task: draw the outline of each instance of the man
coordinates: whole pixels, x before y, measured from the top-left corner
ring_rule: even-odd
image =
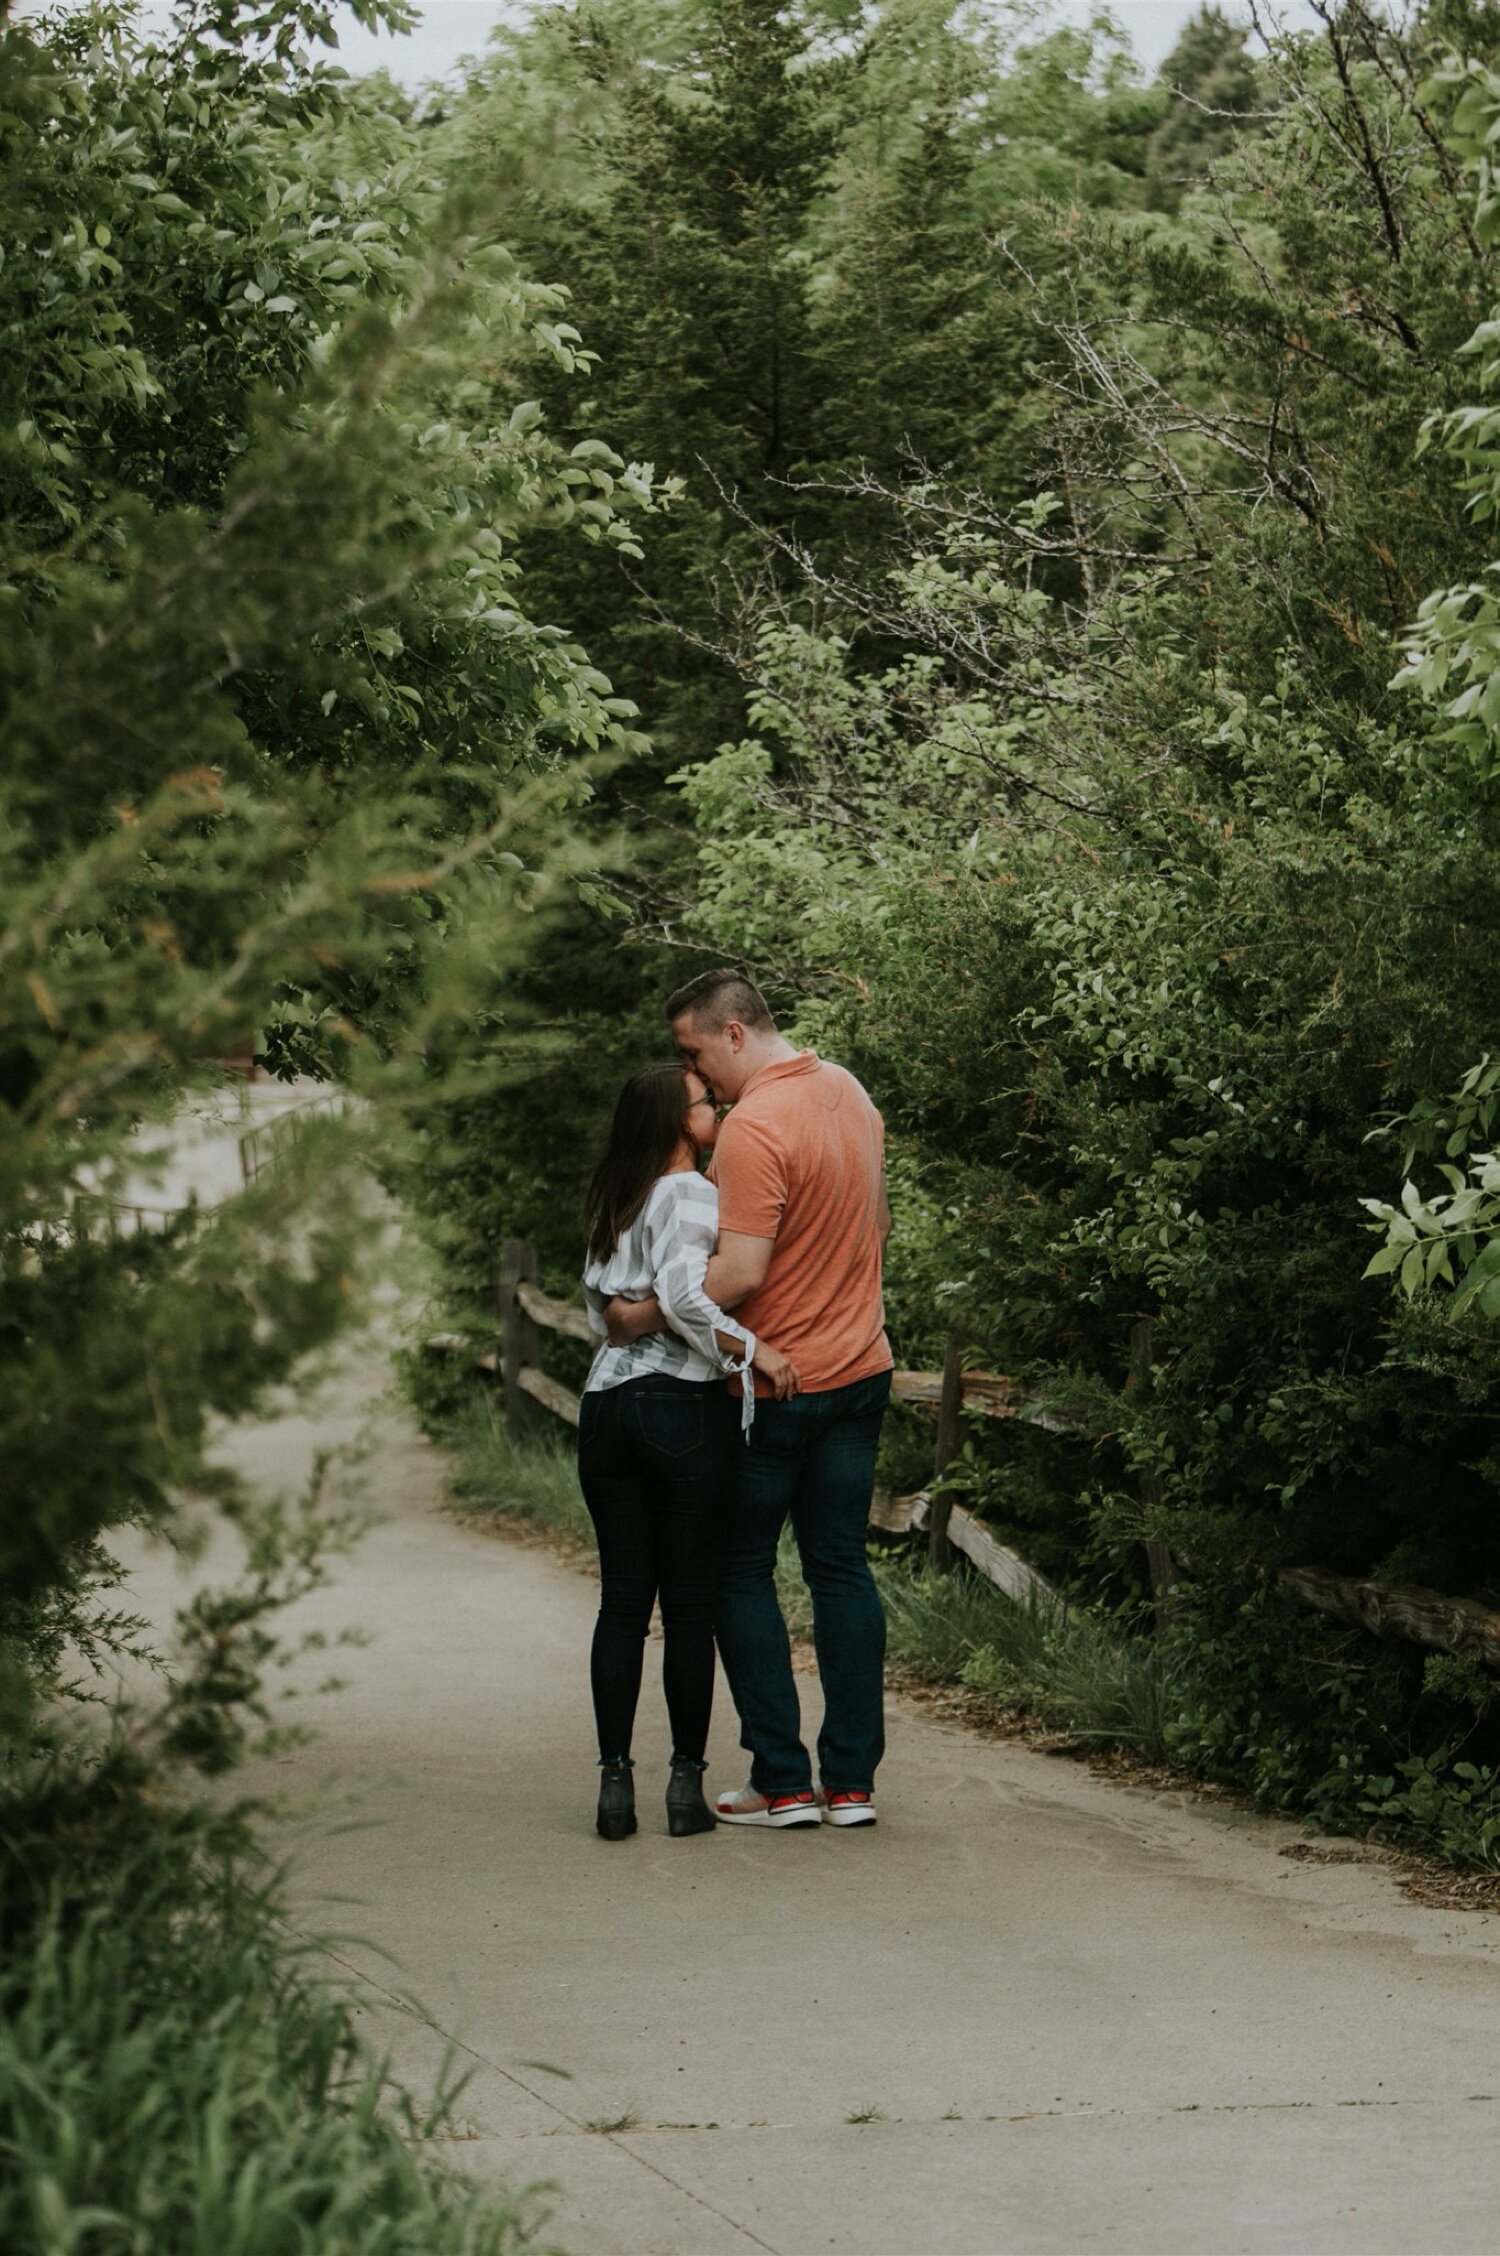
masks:
[[[758,1400],[749,1446],[740,1451],[717,1638],[753,1764],[748,1786],[718,1798],[715,1812],[723,1822],[781,1828],[875,1823],[874,1775],[883,1751],[884,1616],[865,1549],[880,1425],[890,1389],[892,1357],[883,1327],[882,1262],[888,1226],[881,1117],[853,1075],[784,1040],[756,986],[737,972],[717,969],[673,993],[665,1007],[679,1054],[720,1103],[730,1103],[711,1170],[719,1192],[719,1240],[704,1283],[711,1298],[788,1355],[800,1374],[801,1392],[791,1401]],[[821,1792],[814,1789],[774,1575],[779,1537],[790,1516],[810,1594],[825,1713],[818,1741]],[[622,1336],[655,1327],[655,1304],[617,1310]]]

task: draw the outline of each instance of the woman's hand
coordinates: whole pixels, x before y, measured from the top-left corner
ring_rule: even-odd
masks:
[[[786,1356],[763,1339],[757,1338],[752,1366],[770,1385],[775,1399],[781,1401],[790,1400],[801,1391],[800,1376],[795,1367]]]

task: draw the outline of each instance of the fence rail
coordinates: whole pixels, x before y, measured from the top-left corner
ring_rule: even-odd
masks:
[[[1087,1431],[1008,1376],[963,1368],[964,1336],[956,1329],[950,1336],[942,1372],[897,1370],[892,1377],[892,1399],[938,1410],[932,1483],[911,1497],[877,1496],[871,1510],[871,1526],[892,1534],[926,1534],[933,1567],[946,1570],[960,1553],[991,1583],[1017,1602],[1063,1609],[1064,1601],[1046,1578],[997,1538],[943,1488],[942,1477],[961,1449],[964,1412],[1034,1424],[1046,1431],[1077,1434]],[[507,1429],[514,1437],[533,1429],[538,1408],[577,1428],[580,1398],[541,1367],[539,1334],[548,1331],[591,1346],[595,1340],[582,1307],[547,1294],[536,1282],[536,1253],[530,1240],[507,1240],[495,1287],[499,1349],[472,1356],[474,1368],[501,1381]],[[1387,1639],[1474,1657],[1500,1671],[1500,1612],[1416,1586],[1383,1584],[1310,1566],[1281,1569],[1276,1582],[1285,1597]],[[1159,1633],[1170,1628],[1180,1570],[1156,1539],[1147,1545]],[[1150,1320],[1141,1320],[1132,1333],[1127,1399],[1145,1382],[1155,1356]],[[472,1351],[467,1334],[431,1334],[425,1344],[433,1353]]]
[[[311,1119],[345,1111],[350,1103],[344,1090],[324,1087],[318,1094],[237,1132],[236,1138],[242,1182],[247,1189],[301,1139]]]

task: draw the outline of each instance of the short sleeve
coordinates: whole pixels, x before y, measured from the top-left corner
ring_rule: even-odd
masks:
[[[788,1195],[788,1172],[785,1154],[773,1129],[764,1122],[731,1113],[721,1129],[714,1160],[714,1177],[719,1193],[719,1229],[770,1240],[778,1235]]]

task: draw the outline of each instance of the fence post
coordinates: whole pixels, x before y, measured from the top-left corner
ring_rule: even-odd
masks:
[[[1165,1636],[1170,1628],[1173,1609],[1172,1590],[1177,1578],[1175,1565],[1167,1544],[1158,1535],[1149,1535],[1144,1542],[1153,1595],[1157,1637]],[[1155,1360],[1155,1319],[1148,1317],[1139,1320],[1132,1326],[1127,1394],[1136,1394],[1148,1378]],[[1159,1475],[1150,1474],[1144,1485],[1145,1502],[1154,1515],[1162,1500],[1162,1485]]]
[[[534,1420],[533,1405],[518,1383],[522,1367],[539,1364],[539,1347],[536,1327],[518,1303],[516,1287],[522,1282],[533,1280],[537,1272],[536,1250],[531,1240],[507,1239],[503,1244],[497,1283],[497,1313],[499,1328],[503,1410],[507,1437],[513,1441],[520,1439]]]
[[[947,1531],[953,1501],[949,1495],[938,1492],[936,1484],[960,1450],[962,1437],[961,1415],[963,1396],[962,1352],[964,1341],[962,1329],[956,1325],[950,1329],[945,1351],[933,1473],[934,1490],[929,1511],[929,1563],[935,1572],[950,1572],[956,1556]]]

